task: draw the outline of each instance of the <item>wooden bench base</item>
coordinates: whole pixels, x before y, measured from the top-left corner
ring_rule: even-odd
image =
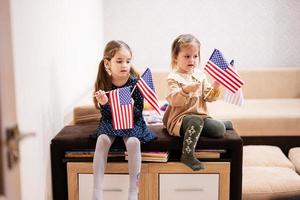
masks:
[[[229,200],[230,172],[230,162],[204,162],[205,170],[193,171],[182,163],[176,162],[169,162],[167,163],[143,163],[142,166],[139,190],[139,199],[144,200],[165,200],[170,199],[174,200],[181,199],[181,195],[187,198],[197,195],[201,196],[201,199],[220,200]],[[92,162],[67,162],[68,190],[69,200],[76,200],[91,199],[93,189],[92,174],[93,173]],[[104,182],[104,196],[107,200],[112,199],[127,200],[128,180],[128,168],[127,163],[116,163],[112,162],[107,164],[105,181]],[[113,182],[113,189],[109,182],[113,181],[115,175],[118,181]],[[173,180],[177,180],[175,184],[173,184]]]

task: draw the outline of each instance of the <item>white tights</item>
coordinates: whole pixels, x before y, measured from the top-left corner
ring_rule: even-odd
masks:
[[[107,157],[110,147],[114,141],[115,137],[108,136],[102,133],[97,140],[96,146],[93,163],[94,181],[93,200],[103,200],[103,181],[105,169],[107,162]],[[140,144],[139,140],[135,137],[129,137],[127,138],[123,138],[128,154],[129,181],[129,195],[128,200],[138,200],[138,190],[139,178],[141,167],[141,155]]]

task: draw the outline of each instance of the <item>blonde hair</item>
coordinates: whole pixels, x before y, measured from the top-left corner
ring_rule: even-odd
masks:
[[[199,50],[198,54],[199,60],[200,63],[200,47],[201,45],[199,40],[194,36],[190,34],[183,34],[181,35],[180,35],[173,41],[171,51],[171,65],[173,69],[175,68],[176,64],[176,60],[178,56],[179,53],[183,47],[186,47],[192,45],[192,43],[195,43],[197,46]]]
[[[104,60],[106,60],[110,61],[121,48],[125,48],[129,51],[131,56],[132,56],[132,52],[130,48],[125,42],[118,40],[113,40],[109,42],[108,42],[105,47],[103,57],[99,64],[97,77],[94,86],[94,93],[99,90],[103,90],[107,91],[112,89],[112,80],[106,69],[105,70]],[[135,69],[131,65],[130,71],[130,75],[135,75],[133,76],[139,77],[139,75]],[[97,104],[97,100],[94,96],[93,100],[96,107],[97,108],[98,108]]]

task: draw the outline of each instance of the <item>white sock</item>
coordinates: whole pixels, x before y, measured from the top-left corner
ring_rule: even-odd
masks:
[[[103,200],[103,190],[101,189],[95,189],[94,187],[92,200]]]
[[[128,158],[129,178],[129,200],[138,200],[138,193],[139,179],[141,168],[141,156],[140,141],[135,137],[131,137],[127,138],[124,138],[124,140],[128,154]]]
[[[138,192],[136,191],[130,191],[129,189],[129,193],[128,200],[138,200]]]
[[[107,157],[110,147],[114,140],[114,137],[110,137],[104,134],[101,134],[97,139],[97,140],[94,157],[93,162],[93,171],[94,175],[93,176],[94,180],[93,200],[103,200],[103,182],[105,169],[107,162]]]

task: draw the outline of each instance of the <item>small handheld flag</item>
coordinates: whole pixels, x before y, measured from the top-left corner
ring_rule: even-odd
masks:
[[[122,88],[116,89],[109,92],[109,101],[112,113],[112,122],[114,130],[125,129],[129,129],[133,128],[134,124],[133,119],[133,103],[132,101],[130,87],[124,87]]]
[[[244,103],[244,98],[242,88],[239,88],[237,92],[236,93],[232,93],[231,91],[224,87],[223,90],[222,95],[223,93],[223,100],[227,103],[239,106],[242,106]],[[234,64],[234,60],[233,59],[230,63],[230,66],[235,70]]]
[[[215,49],[210,58],[204,69],[211,76],[217,81],[225,87],[234,93],[241,87],[244,83],[238,75],[232,68],[230,65],[228,65],[222,54],[219,50]]]
[[[154,86],[152,78],[152,74],[149,68],[147,68],[138,81],[137,84],[138,89],[139,89],[144,97],[155,110],[160,114],[160,108],[159,110],[157,95],[156,95]]]

